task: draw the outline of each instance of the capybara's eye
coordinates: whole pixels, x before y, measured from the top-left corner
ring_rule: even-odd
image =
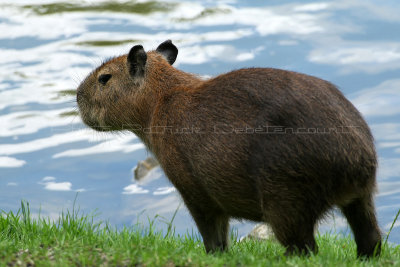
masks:
[[[112,76],[111,74],[103,74],[99,76],[98,81],[103,85],[105,85]]]

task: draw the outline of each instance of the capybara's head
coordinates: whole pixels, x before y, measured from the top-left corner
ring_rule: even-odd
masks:
[[[113,58],[104,63],[89,74],[79,86],[77,90],[77,102],[83,122],[92,128],[99,131],[115,131],[129,129],[136,126],[131,124],[140,123],[142,119],[139,109],[145,109],[144,105],[148,104],[149,100],[142,97],[145,93],[151,93],[152,88],[161,86],[153,74],[163,69],[168,68],[175,62],[178,52],[176,47],[169,39],[159,45],[156,50],[146,53],[141,45],[136,45],[132,47],[128,54]]]

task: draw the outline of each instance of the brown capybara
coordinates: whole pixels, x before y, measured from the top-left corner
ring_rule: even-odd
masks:
[[[355,237],[358,256],[370,256],[380,254],[381,235],[376,218],[373,197],[376,186],[376,174],[377,160],[372,136],[368,126],[356,109],[333,84],[318,78],[294,72],[269,68],[251,68],[237,70],[206,80],[172,67],[178,53],[176,46],[169,40],[160,44],[157,49],[146,53],[141,45],[133,46],[128,54],[111,59],[93,71],[81,84],[77,90],[77,100],[83,122],[98,131],[112,131],[129,130],[136,134],[156,157],[168,178],[180,193],[200,232],[207,252],[226,250],[228,243],[229,218],[238,218],[267,222],[272,228],[277,238],[286,249],[288,254],[297,253],[317,252],[314,231],[318,220],[335,205],[340,208],[350,225]]]

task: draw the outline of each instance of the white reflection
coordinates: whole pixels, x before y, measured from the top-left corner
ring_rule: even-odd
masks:
[[[389,182],[384,181],[380,181],[380,183],[378,183],[378,196],[380,197],[392,195],[400,193],[400,183],[399,181],[395,182],[387,181]]]
[[[16,158],[8,157],[1,157],[0,155],[0,168],[12,168],[21,167],[26,164],[26,161],[17,159]]]
[[[64,133],[56,134],[49,137],[37,139],[30,141],[13,144],[0,144],[0,154],[9,155],[33,152],[65,144],[82,141],[96,142],[103,141],[102,143],[87,148],[79,149],[73,149],[58,153],[53,156],[54,158],[76,156],[93,154],[103,152],[110,152],[121,151],[127,153],[143,148],[143,143],[130,143],[138,138],[132,134],[113,136],[106,134],[99,134],[90,129],[85,129]]]
[[[23,135],[35,133],[40,130],[45,128],[62,126],[71,127],[76,123],[80,123],[81,119],[77,116],[60,116],[60,114],[71,111],[71,108],[67,108],[65,109],[59,109],[44,111],[28,111],[14,112],[4,115],[0,115],[0,121],[2,122],[2,126],[0,129],[0,136],[3,137]]]
[[[325,43],[319,47],[311,51],[308,57],[309,60],[314,63],[342,66],[341,72],[346,73],[360,72],[360,71],[374,74],[386,71],[400,68],[400,43],[390,42],[375,42],[371,41],[365,42],[346,42],[339,39],[334,42],[331,42],[331,44]]]
[[[386,158],[383,157],[379,158],[378,172],[377,176],[380,180],[384,180],[395,177],[400,177],[400,158]],[[382,190],[390,189],[390,187],[385,187],[383,184]],[[385,192],[380,190],[381,193]]]
[[[56,178],[52,177],[45,177],[38,183],[44,185],[44,189],[51,191],[71,191],[72,185],[72,183],[68,182],[55,182]]]
[[[124,192],[123,190],[122,194],[144,194],[149,193],[149,190],[143,188],[136,184],[132,184],[123,188]]]
[[[80,149],[72,149],[53,155],[53,158],[68,157],[75,157],[80,156],[95,155],[101,153],[119,152],[129,153],[140,149],[144,149],[146,147],[141,143],[130,144],[130,141],[135,138],[132,133],[132,138],[127,138],[124,140],[116,139],[109,141],[103,142],[94,146],[86,148]]]
[[[157,188],[157,190],[153,192],[153,195],[163,195],[171,193],[177,190],[175,188],[171,186],[172,187],[163,187]]]
[[[375,87],[359,91],[351,96],[352,102],[360,111],[364,115],[369,117],[382,116],[388,116],[398,114],[400,113],[400,79],[394,79],[385,81]],[[399,57],[400,55],[400,43],[399,45]],[[400,59],[399,61],[399,68],[400,66]],[[399,137],[400,140],[400,134]]]

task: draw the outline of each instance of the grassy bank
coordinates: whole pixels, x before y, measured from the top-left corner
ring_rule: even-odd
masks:
[[[400,266],[400,246],[384,244],[381,257],[367,261],[356,260],[355,253],[356,248],[352,238],[326,234],[318,236],[319,253],[310,257],[285,257],[283,247],[273,241],[251,241],[237,242],[233,236],[229,251],[225,253],[207,255],[199,237],[190,235],[182,236],[174,236],[172,228],[166,233],[161,233],[153,229],[151,220],[145,228],[138,225],[118,231],[106,224],[95,223],[91,215],[83,215],[76,211],[62,213],[58,221],[54,222],[42,218],[36,219],[31,218],[28,204],[22,202],[21,208],[16,214],[11,212],[2,212],[0,218],[0,266],[108,266],[277,266]]]

